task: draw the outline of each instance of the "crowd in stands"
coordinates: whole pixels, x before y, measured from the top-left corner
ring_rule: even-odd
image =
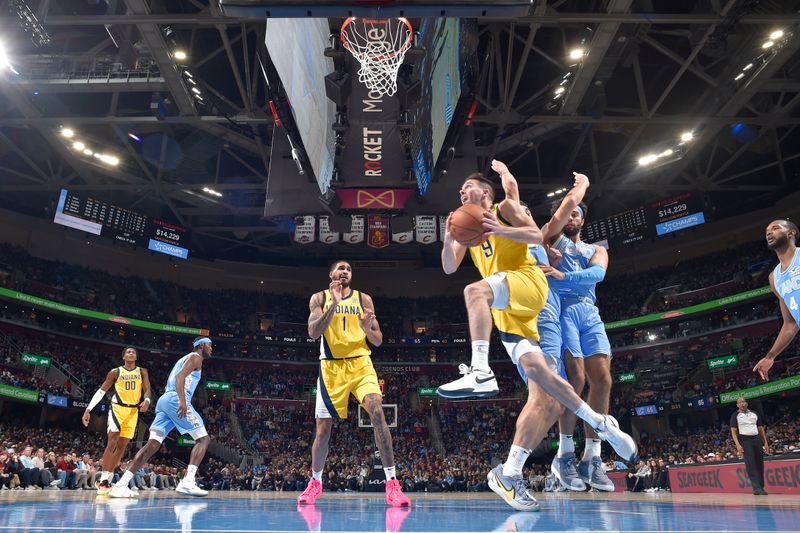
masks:
[[[33,257],[20,247],[0,243],[0,285],[68,304],[151,321],[200,326],[238,338],[254,338],[258,335],[304,334],[308,310],[308,295],[284,294],[266,291],[224,290],[200,290],[166,282],[135,277],[114,276],[101,271]],[[642,272],[614,274],[613,267],[608,278],[598,286],[598,299],[604,320],[610,321],[637,316],[645,313],[688,305],[716,296],[713,287],[721,287],[726,295],[765,284],[765,277],[775,260],[762,241],[755,241],[717,253]],[[392,309],[378,314],[385,338],[398,340],[403,338],[453,335],[453,324],[464,325],[467,321],[462,294],[413,298],[375,298],[379,310]]]
[[[716,396],[723,392],[757,385],[758,377],[750,371],[754,362],[764,354],[773,340],[773,334],[726,333],[726,337],[712,336],[623,352],[615,356],[612,366],[613,375],[635,372],[637,381],[631,384],[617,383],[612,396],[612,412],[619,414],[641,404],[667,405],[696,397]],[[81,387],[84,399],[89,398],[103,381],[108,371],[121,364],[122,347],[18,329],[6,335],[7,342],[0,341],[0,382],[16,387],[78,397],[76,385]],[[215,357],[205,364],[204,379],[231,382],[237,397],[307,400],[312,397],[310,389],[316,385],[317,369],[315,358],[308,358],[303,364],[287,365],[276,362],[255,362],[222,360]],[[139,364],[149,370],[155,397],[162,393],[170,369],[181,353],[170,354],[139,351]],[[32,368],[19,362],[19,352],[50,356],[57,365],[68,373],[66,380],[54,382],[33,375]],[[502,360],[502,372],[497,372],[502,398],[524,398],[525,386],[507,362]],[[414,376],[413,387],[435,386],[452,378],[457,371],[452,364],[439,367],[422,367],[424,371]],[[771,374],[774,379],[799,373],[797,348],[791,347],[777,362]],[[697,373],[709,358],[737,352],[739,365],[716,372]],[[397,378],[387,375],[387,383]]]
[[[762,240],[742,244],[733,248],[684,261],[680,261],[673,266],[656,268],[640,272],[628,272],[614,275],[612,258],[610,274],[597,288],[597,295],[602,317],[607,322],[638,316],[644,314],[683,307],[722,296],[736,293],[767,284],[767,275],[778,261]]]

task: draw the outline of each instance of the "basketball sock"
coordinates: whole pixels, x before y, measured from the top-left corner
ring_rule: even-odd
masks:
[[[583,456],[582,461],[590,461],[594,457],[599,457],[601,454],[601,439],[591,439],[587,438],[585,441],[585,448]]]
[[[195,480],[195,476],[198,468],[197,465],[193,465],[189,464],[187,468],[186,477],[185,475],[184,480],[188,483],[193,483]]]
[[[471,366],[473,370],[490,371],[488,360],[489,348],[489,341],[478,340],[471,343],[472,348],[471,357]]]
[[[563,457],[568,454],[575,452],[574,439],[572,435],[559,434],[559,441],[558,456],[559,458]]]
[[[575,412],[576,416],[585,421],[593,428],[596,430],[600,426],[604,424],[604,416],[594,411],[586,402],[582,402],[579,408]]]
[[[322,470],[320,471],[312,471],[312,479],[322,482],[322,475],[323,471]]]
[[[396,479],[396,468],[397,467],[394,466],[390,467],[385,467],[383,468],[386,478],[387,482],[391,480]]]
[[[107,471],[102,471],[101,474],[100,479],[101,483],[103,481],[108,481],[111,477],[112,473]]]
[[[522,469],[527,459],[532,451],[516,445],[512,445],[509,452],[507,460],[503,466],[503,476],[522,476]]]
[[[134,474],[130,470],[126,470],[120,479],[116,484],[116,486],[121,487],[127,487]]]

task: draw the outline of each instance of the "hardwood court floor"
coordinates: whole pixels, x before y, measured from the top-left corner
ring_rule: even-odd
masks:
[[[188,498],[170,491],[144,492],[136,499],[118,500],[95,496],[93,492],[51,491],[33,492],[0,492],[0,533],[104,531],[207,533],[251,533],[353,531],[447,531],[466,532],[489,531],[666,531],[697,532],[737,531],[800,531],[800,502],[797,496],[776,495],[758,497],[749,495],[560,493],[537,494],[542,508],[538,513],[517,513],[491,493],[471,494],[410,494],[413,504],[412,510],[387,508],[381,494],[327,494],[313,506],[298,507],[295,493],[212,492],[208,498]]]

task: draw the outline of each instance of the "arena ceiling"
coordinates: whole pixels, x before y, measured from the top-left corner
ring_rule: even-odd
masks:
[[[535,0],[526,18],[480,18],[480,81],[476,89],[477,110],[468,133],[476,139],[479,168],[486,169],[492,157],[506,161],[519,179],[524,200],[541,207],[552,191],[569,185],[572,169],[586,172],[593,181],[590,199],[594,217],[610,215],[677,192],[692,191],[702,194],[717,218],[770,205],[799,186],[800,142],[799,1],[745,0]],[[285,261],[341,255],[336,246],[291,247],[288,220],[262,218],[273,125],[265,83],[256,59],[264,40],[264,20],[226,17],[215,0],[7,0],[0,35],[12,72],[0,66],[0,206],[51,219],[60,188],[79,190],[150,215],[165,217],[191,229],[195,253],[212,258]],[[347,247],[348,257],[437,260],[438,250],[410,245],[375,251],[365,247]],[[86,144],[119,156],[118,166],[77,152],[59,131],[66,126]],[[571,90],[554,99],[558,81],[571,71]],[[638,162],[644,155],[672,153],[646,166]],[[578,62],[569,60],[569,52],[579,46],[588,53]],[[37,17],[41,27],[17,15],[27,9]],[[680,136],[690,130],[693,139],[680,146]],[[223,196],[209,196],[202,188],[211,186]],[[188,55],[184,61],[174,58],[178,47]],[[182,70],[190,69],[193,82],[188,84]],[[159,104],[166,118],[156,118]]]

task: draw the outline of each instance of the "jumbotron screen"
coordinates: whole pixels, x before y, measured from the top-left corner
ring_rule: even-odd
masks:
[[[89,196],[85,196],[62,188],[54,217],[55,223],[96,235],[105,236],[124,243],[145,247],[150,250],[183,259],[189,258],[186,246],[188,235],[186,228],[132,211]]]

